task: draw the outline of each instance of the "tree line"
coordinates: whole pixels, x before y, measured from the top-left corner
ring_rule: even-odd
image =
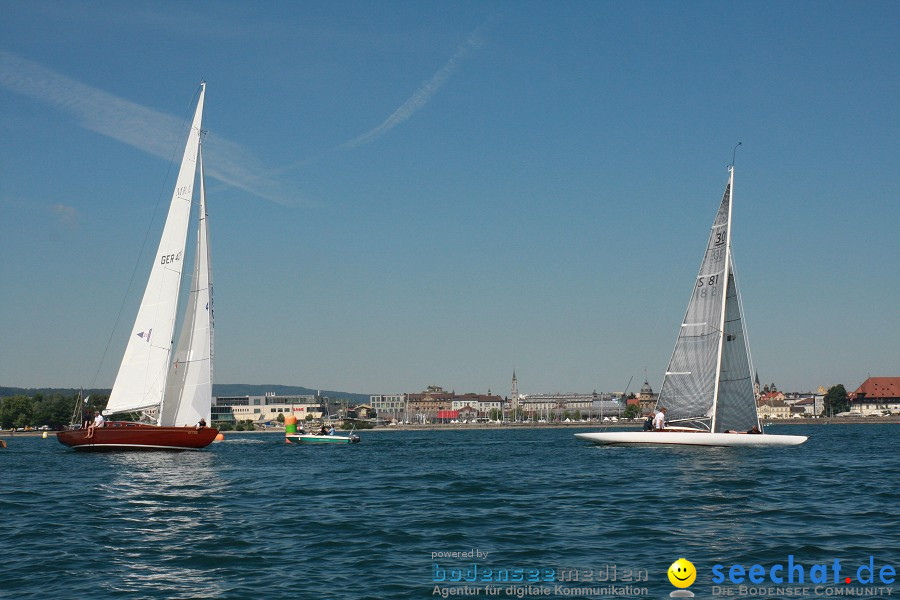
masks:
[[[92,415],[94,411],[102,411],[106,406],[108,399],[108,395],[92,395],[87,398],[88,402],[83,402],[78,394],[72,395],[66,395],[58,393],[44,394],[39,393],[32,396],[18,395],[7,397],[0,399],[0,429],[9,429],[30,427],[35,428],[46,426],[52,429],[61,429],[72,422],[73,415],[76,415],[76,406],[78,410],[76,420],[80,424],[85,411]]]

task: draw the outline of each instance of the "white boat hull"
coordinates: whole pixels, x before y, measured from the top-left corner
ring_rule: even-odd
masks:
[[[574,434],[576,438],[600,445],[630,444],[659,445],[729,446],[792,446],[802,444],[807,440],[807,436],[758,434],[720,433],[673,431],[622,431],[616,432],[582,433]]]
[[[287,442],[295,444],[340,444],[359,443],[360,437],[352,434],[347,436],[333,435],[305,434],[288,434],[285,436]]]

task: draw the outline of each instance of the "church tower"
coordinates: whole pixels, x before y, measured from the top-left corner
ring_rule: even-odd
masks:
[[[659,395],[654,393],[645,376],[645,381],[640,391],[639,400],[639,405],[641,409],[641,414],[652,413]]]
[[[760,389],[760,383],[758,375],[758,372],[756,372],[755,375],[753,390],[754,388],[754,394],[757,399],[760,397],[761,390]]]

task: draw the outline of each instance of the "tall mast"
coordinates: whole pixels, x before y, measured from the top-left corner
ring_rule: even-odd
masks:
[[[200,216],[206,256],[206,272],[208,292],[207,298],[208,302],[207,308],[209,316],[209,387],[210,403],[207,407],[211,406],[212,388],[214,377],[214,338],[214,296],[211,253],[209,237],[209,230],[205,189],[205,174],[202,159],[202,135],[200,153],[201,158],[199,166],[200,174]],[[211,417],[210,408],[207,408],[207,421],[211,424]]]
[[[715,432],[716,418],[724,342],[727,295],[730,273],[731,233],[733,194],[734,165],[729,166],[729,184],[728,213],[726,229],[725,261],[722,280],[725,284],[722,288],[722,302],[719,329],[719,336],[713,401],[710,428],[710,432]]]
[[[205,175],[202,157],[202,134],[197,155],[198,180],[197,185],[198,214],[196,248],[189,300],[170,373],[159,424],[166,426],[190,425],[202,419],[209,421],[212,377],[213,307],[211,271],[211,261],[209,250],[207,210],[205,192]]]

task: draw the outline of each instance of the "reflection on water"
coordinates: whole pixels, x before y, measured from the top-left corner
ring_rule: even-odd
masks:
[[[103,556],[108,570],[123,574],[118,580],[100,579],[97,586],[110,592],[130,593],[153,588],[168,597],[219,597],[224,590],[210,556],[216,548],[216,527],[225,520],[220,500],[225,492],[225,484],[215,470],[216,455],[206,452],[129,452],[106,454],[102,473],[94,485],[99,518],[91,527],[98,555]]]

